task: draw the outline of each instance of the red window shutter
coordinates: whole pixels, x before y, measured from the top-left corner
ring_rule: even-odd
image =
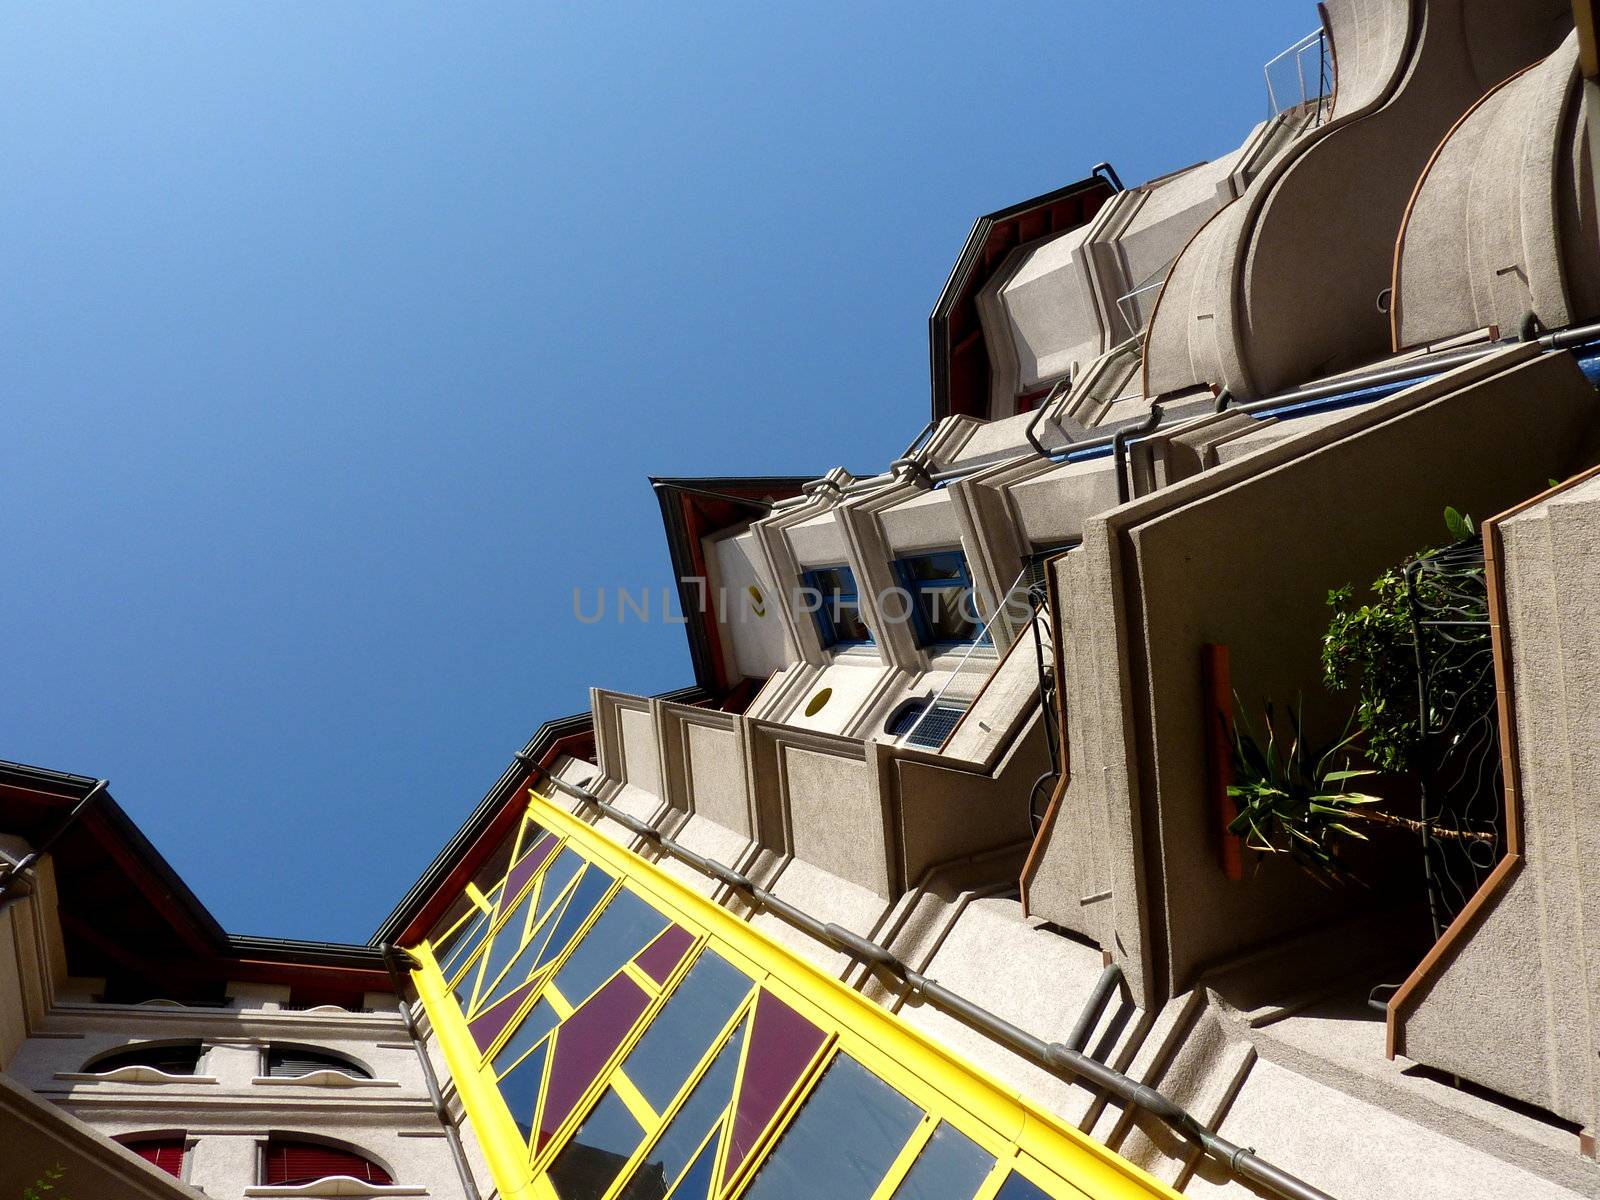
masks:
[[[186,1139],[182,1136],[171,1138],[146,1139],[125,1143],[127,1148],[155,1166],[176,1177],[181,1177],[186,1143]]]
[[[274,1139],[267,1146],[263,1184],[290,1186],[308,1183],[332,1176],[345,1176],[380,1185],[393,1183],[391,1177],[380,1167],[356,1153],[318,1144]]]

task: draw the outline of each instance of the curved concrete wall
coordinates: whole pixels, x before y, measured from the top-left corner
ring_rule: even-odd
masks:
[[[1586,137],[1573,135],[1580,85],[1577,38],[1574,32],[1554,54],[1493,90],[1460,121],[1440,146],[1418,186],[1397,247],[1394,277],[1393,341],[1396,348],[1421,344],[1494,324],[1509,333],[1530,310],[1545,328],[1560,328],[1589,313],[1576,311],[1563,264],[1563,209],[1575,210],[1578,194],[1563,200],[1563,191],[1585,176],[1574,171],[1570,156],[1587,151]],[[1591,256],[1572,264],[1575,275],[1593,280],[1597,270]],[[1592,208],[1593,184],[1582,189]]]
[[[1236,150],[1221,158],[1186,169],[1116,195],[1089,224],[1048,240],[1018,247],[979,294],[977,305],[992,366],[991,413],[1001,417],[1014,411],[1015,398],[1068,375],[1076,363],[1081,368],[1143,328],[1154,306],[1155,289],[1120,304],[1121,299],[1161,277],[1204,221],[1243,192],[1251,180],[1304,131],[1309,115],[1290,111],[1257,126]]]
[[[1388,352],[1391,332],[1378,300],[1391,279],[1394,241],[1417,177],[1450,125],[1489,87],[1552,50],[1571,23],[1568,7],[1556,0],[1533,0],[1512,10],[1488,0],[1349,0],[1326,7],[1340,91],[1331,122],[1298,141],[1192,241],[1175,268],[1151,322],[1145,377],[1146,394],[1155,395],[1206,385],[1225,386],[1242,398],[1258,397]]]

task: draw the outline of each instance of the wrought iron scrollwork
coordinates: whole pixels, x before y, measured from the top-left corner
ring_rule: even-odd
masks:
[[[1482,541],[1476,536],[1416,558],[1405,569],[1416,655],[1419,726],[1415,760],[1420,784],[1424,871],[1435,938],[1452,922],[1505,854],[1505,804],[1494,666]]]

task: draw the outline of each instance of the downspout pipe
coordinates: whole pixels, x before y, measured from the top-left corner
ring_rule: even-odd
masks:
[[[74,805],[62,822],[35,847],[21,858],[10,863],[9,868],[0,879],[0,912],[20,899],[22,895],[12,895],[12,887],[25,875],[30,874],[38,861],[76,822],[83,813],[100,797],[105,794],[109,786],[108,779],[99,779]]]
[[[886,947],[833,923],[824,923],[755,884],[748,876],[686,848],[655,827],[538,767],[537,773],[562,793],[585,802],[640,837],[731,888],[809,936],[875,968],[890,972],[938,1008],[1059,1076],[1080,1079],[1154,1115],[1239,1178],[1258,1184],[1284,1200],[1334,1200],[1329,1194],[1259,1158],[1252,1150],[1237,1146],[1211,1130],[1169,1097],[1066,1044],[1048,1043],[911,968]],[[1096,988],[1116,986],[1103,975]]]
[[[403,975],[398,957],[406,952],[389,942],[383,942],[381,951],[410,1040],[421,1066],[430,1101],[445,1132],[465,1200],[482,1200],[468,1162],[458,1129],[447,1108],[431,1061],[423,1044],[413,1012],[405,996]]]
[[[1130,488],[1127,469],[1127,446],[1131,439],[1143,437],[1155,431],[1162,419],[1163,411],[1161,404],[1151,403],[1149,416],[1141,426],[1118,429],[1113,436],[1112,448],[1119,506],[1127,503],[1130,498]]]

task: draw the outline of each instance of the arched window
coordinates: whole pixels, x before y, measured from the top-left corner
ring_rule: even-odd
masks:
[[[181,1178],[187,1141],[184,1133],[136,1134],[119,1136],[115,1140],[148,1162],[175,1177]]]
[[[200,1041],[185,1041],[154,1044],[139,1044],[106,1053],[90,1060],[82,1069],[87,1073],[107,1073],[124,1067],[137,1066],[149,1067],[170,1075],[195,1075],[202,1048]]]
[[[264,1153],[261,1183],[265,1185],[294,1186],[312,1183],[331,1177],[346,1176],[369,1183],[384,1185],[394,1182],[387,1171],[357,1152],[319,1143],[274,1136],[268,1140]]]
[[[275,1078],[296,1078],[327,1070],[337,1071],[361,1079],[371,1078],[371,1073],[353,1061],[331,1051],[292,1045],[272,1045],[266,1052],[266,1075]]]

